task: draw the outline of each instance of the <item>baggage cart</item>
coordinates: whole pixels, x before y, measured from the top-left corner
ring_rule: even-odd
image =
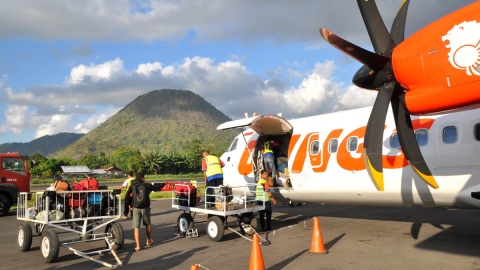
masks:
[[[121,207],[120,190],[103,190],[65,191],[25,192],[21,192],[18,196],[17,219],[23,221],[18,230],[18,249],[23,252],[30,250],[32,242],[32,226],[35,230],[36,234],[41,236],[40,245],[40,251],[43,258],[46,263],[54,262],[58,257],[60,245],[67,248],[77,255],[112,268],[122,264],[115,251],[122,248],[124,241],[124,233],[121,223],[115,222],[121,218]],[[75,244],[93,241],[104,241],[107,248],[88,252],[83,252],[75,248]],[[111,252],[117,263],[113,265],[90,257],[104,252]],[[57,234],[57,230],[63,232]]]
[[[204,196],[199,196],[199,192],[192,192],[192,186],[187,183],[177,183],[172,190],[172,208],[184,211],[178,216],[176,229],[178,234],[187,237],[194,237],[198,235],[194,220],[196,213],[199,213],[208,215],[206,227],[207,234],[210,240],[217,242],[223,238],[226,229],[232,229],[228,227],[228,217],[235,217],[242,235],[252,236],[258,227],[258,222],[254,213],[265,209],[264,205],[257,205],[255,197],[250,196],[252,188],[255,189],[255,184],[251,184],[243,186],[229,187],[231,186],[206,187]],[[178,194],[179,186],[186,191],[182,194]],[[209,197],[215,202],[209,203]]]

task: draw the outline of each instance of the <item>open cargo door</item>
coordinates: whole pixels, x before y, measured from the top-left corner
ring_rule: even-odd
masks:
[[[266,114],[263,115],[237,120],[227,122],[222,124],[217,127],[217,130],[224,130],[231,129],[235,128],[248,127],[254,130],[257,134],[262,135],[273,135],[271,136],[288,134],[292,133],[293,127],[289,122],[280,116],[273,114]]]

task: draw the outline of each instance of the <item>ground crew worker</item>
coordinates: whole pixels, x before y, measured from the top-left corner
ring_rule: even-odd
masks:
[[[263,155],[264,167],[267,172],[268,173],[272,172],[271,173],[273,181],[275,184],[276,176],[276,169],[275,167],[273,147],[272,143],[270,139],[268,139],[264,144],[263,151]],[[267,179],[268,181],[268,177],[267,175]]]
[[[223,185],[223,172],[222,168],[225,164],[217,157],[209,154],[209,153],[206,149],[202,154],[203,157],[202,162],[202,170],[204,173],[204,178],[206,183],[207,191],[207,202],[210,206],[215,203],[215,197],[213,193],[213,188],[207,188],[213,186],[218,186]]]
[[[272,201],[275,205],[277,202],[270,191],[270,188],[267,180],[268,176],[268,172],[265,170],[261,170],[261,179],[257,182],[256,191],[256,195],[257,205],[265,205],[265,210],[259,211],[259,217],[261,229],[263,232],[271,230],[271,225],[272,207],[271,203]],[[264,221],[266,217],[266,222]]]
[[[127,191],[131,184],[131,181],[136,179],[135,178],[134,175],[132,171],[129,171],[128,175],[127,173],[127,178],[124,182],[120,188],[121,189],[125,188]],[[130,209],[125,196],[124,201],[125,202],[124,209],[124,215],[121,217],[124,219],[128,218],[129,210]],[[131,213],[132,215],[134,214],[132,213]]]

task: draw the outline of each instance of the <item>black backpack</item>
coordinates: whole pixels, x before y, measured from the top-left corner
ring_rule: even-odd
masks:
[[[132,191],[133,195],[132,199],[133,199],[132,203],[133,207],[138,208],[146,208],[147,206],[149,193],[145,184],[143,183],[139,183],[141,184],[132,185]]]

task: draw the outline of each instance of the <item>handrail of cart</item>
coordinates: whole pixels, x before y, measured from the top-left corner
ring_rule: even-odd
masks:
[[[121,217],[121,213],[120,209],[121,203],[121,197],[118,191],[108,190],[85,190],[83,191],[55,191],[33,192],[19,192],[17,202],[17,220],[29,221],[40,224],[59,225],[69,222],[73,222],[82,223],[79,221],[90,222],[97,220],[112,219],[97,227],[105,226]],[[100,195],[100,205],[98,215],[91,215],[87,210],[92,205],[99,205],[98,203],[90,203],[88,198],[93,195]],[[85,211],[86,216],[66,218],[71,208],[76,209],[82,213]],[[44,203],[43,196],[44,192],[48,192],[46,201],[51,199],[54,206],[63,205],[63,209],[50,209],[50,203]],[[76,200],[80,204],[82,200],[84,205],[80,207],[66,206],[70,203],[70,199],[74,205]],[[50,215],[62,215],[58,213],[63,213],[63,219],[50,219]],[[37,219],[37,214],[45,210],[45,219]],[[101,203],[103,196],[107,196],[106,205],[102,206]],[[97,202],[96,198],[91,201]]]
[[[175,189],[172,189],[172,208],[175,208],[183,210],[196,210],[194,211],[205,210],[200,212],[210,213],[223,212],[224,214],[228,212],[240,212],[260,211],[265,209],[264,204],[257,205],[257,201],[265,201],[265,197],[264,192],[258,200],[254,197],[250,196],[252,188],[255,190],[256,184],[247,184],[240,186],[210,186],[205,188],[205,193],[203,197],[204,206],[200,207],[190,206],[191,196],[197,196],[196,194],[192,194],[189,183],[177,183],[178,186],[185,187],[188,192],[188,198],[178,198]],[[214,200],[218,205],[218,203],[222,204],[220,208],[224,210],[214,210],[208,209],[208,198],[212,196],[216,198]],[[233,192],[231,195],[227,195],[215,194],[215,190],[219,188],[231,188]],[[243,209],[231,210],[226,207],[230,204],[241,205]],[[178,202],[182,200],[187,200],[186,205],[182,205]],[[227,196],[231,196],[233,200],[227,203]],[[212,190],[213,195],[209,195],[209,190]],[[235,199],[240,199],[240,202],[239,202]]]

